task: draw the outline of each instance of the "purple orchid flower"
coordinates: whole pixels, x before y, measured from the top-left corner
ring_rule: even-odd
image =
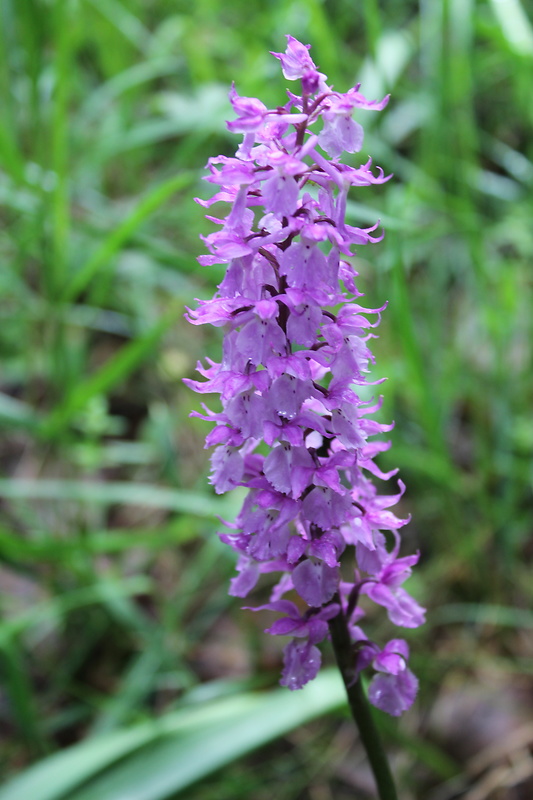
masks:
[[[237,576],[231,582],[231,595],[246,597],[263,574],[279,573],[268,603],[254,609],[281,614],[266,632],[292,638],[285,648],[282,684],[296,690],[316,676],[322,659],[318,646],[328,635],[328,622],[345,613],[353,650],[353,675],[369,667],[375,671],[368,693],[371,703],[395,716],[412,705],[418,682],[407,666],[408,646],[402,639],[393,639],[382,649],[367,639],[359,624],[364,614],[359,598],[385,608],[392,624],[409,628],[423,624],[424,610],[402,587],[419,555],[399,557],[399,529],[408,522],[389,511],[405,491],[401,481],[397,495],[379,495],[372,478],[389,480],[397,471],[382,472],[373,459],[390,444],[368,438],[388,432],[392,427],[369,418],[382,403],[368,403],[359,396],[360,389],[380,382],[367,379],[373,357],[369,345],[385,305],[375,310],[359,304],[352,248],[381,240],[377,225],[364,229],[346,224],[346,202],[350,187],[367,187],[390,179],[369,160],[357,167],[340,163],[341,154],[361,151],[364,129],[352,116],[359,109],[383,110],[388,100],[368,101],[356,87],[343,94],[331,89],[311,58],[308,46],[289,36],[285,53],[274,53],[287,80],[301,80],[301,96],[289,92],[287,105],[268,110],[259,99],[239,96],[233,85],[229,97],[237,119],[227,123],[230,131],[244,136],[235,156],[209,159],[207,181],[219,187],[212,200],[198,200],[205,208],[220,200],[230,205],[226,218],[207,217],[221,228],[203,239],[211,254],[199,257],[201,265],[224,263],[228,268],[214,298],[186,311],[189,321],[194,325],[210,324],[224,329],[223,360],[197,366],[203,381],[186,381],[195,392],[219,394],[223,410],[195,414],[215,424],[205,443],[213,447],[211,482],[219,494],[240,485],[248,490],[242,509],[220,538],[238,553]],[[354,563],[352,585],[341,580],[340,563],[350,557]]]

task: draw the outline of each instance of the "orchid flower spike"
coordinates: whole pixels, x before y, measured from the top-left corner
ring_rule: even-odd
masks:
[[[339,614],[346,614],[353,647],[353,672],[374,669],[368,698],[378,707],[396,716],[411,706],[417,691],[417,680],[408,667],[408,644],[396,637],[382,647],[368,640],[361,627],[361,600],[386,610],[392,625],[413,628],[424,622],[424,611],[402,586],[419,556],[399,557],[399,531],[406,522],[390,510],[404,491],[390,496],[379,495],[374,480],[389,480],[395,472],[383,473],[373,459],[390,445],[372,438],[392,428],[371,418],[381,404],[366,402],[369,368],[374,361],[369,345],[382,310],[361,306],[353,263],[354,248],[381,240],[375,229],[348,225],[345,218],[348,190],[383,183],[389,178],[369,160],[357,167],[342,164],[341,155],[362,150],[364,129],[352,116],[360,109],[382,110],[389,99],[369,102],[355,86],[344,94],[330,88],[310,57],[309,48],[289,35],[286,52],[276,54],[286,80],[300,82],[301,94],[288,93],[288,103],[270,110],[258,99],[239,96],[233,86],[229,97],[237,119],[228,122],[229,131],[244,135],[234,157],[210,158],[206,180],[219,188],[205,207],[220,200],[230,208],[224,219],[210,217],[220,228],[203,239],[210,253],[199,258],[200,265],[226,264],[226,273],[214,297],[186,311],[191,324],[223,327],[224,335],[222,360],[198,366],[202,381],[186,381],[195,392],[220,395],[221,411],[206,409],[202,417],[213,424],[205,445],[213,448],[211,482],[218,494],[243,486],[248,491],[238,518],[219,536],[238,554],[237,575],[231,582],[230,594],[245,598],[264,574],[279,574],[265,609],[280,615],[267,632],[291,638],[285,648],[281,684],[296,690],[315,677],[321,664],[320,642],[328,637],[328,622]]]

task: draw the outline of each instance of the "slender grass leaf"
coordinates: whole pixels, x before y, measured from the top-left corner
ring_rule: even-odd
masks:
[[[193,120],[188,119],[189,115],[178,118],[165,119],[157,118],[140,123],[132,128],[107,137],[101,143],[97,156],[101,161],[107,161],[132,150],[153,146],[162,142],[188,135],[182,150],[185,152],[185,143],[192,153],[199,148],[211,133],[224,134],[223,121],[227,114],[223,112],[216,113],[216,109],[212,108],[211,116],[202,115],[203,125],[197,125],[194,120],[199,111],[193,112]],[[194,100],[190,99],[190,106],[194,108]],[[190,159],[185,160],[190,164]]]
[[[97,115],[102,113],[106,106],[125,92],[157,78],[169,75],[176,74],[181,64],[180,60],[172,56],[167,56],[139,63],[121,72],[96,88],[89,96],[80,110],[79,117],[86,124],[88,120],[94,119]]]
[[[72,748],[69,752],[55,755],[31,768],[21,775],[0,788],[0,800],[20,800],[27,797],[36,800],[58,800],[65,797],[65,793],[77,786],[84,780],[128,753],[154,739],[154,731],[144,726],[108,736],[99,737],[85,743],[82,749]]]
[[[525,609],[488,604],[482,604],[455,603],[445,605],[434,611],[431,616],[430,624],[470,623],[528,629],[533,629],[533,612]]]
[[[42,423],[39,430],[43,438],[54,438],[69,425],[73,418],[95,395],[106,394],[127,377],[146,360],[148,356],[157,345],[164,334],[176,321],[177,316],[182,313],[183,307],[181,303],[172,303],[170,307],[157,323],[145,333],[126,345],[113,356],[94,374],[73,388],[67,395],[62,403],[58,405]]]
[[[99,505],[122,504],[135,504],[203,517],[224,516],[227,512],[231,515],[237,501],[233,498],[218,499],[204,494],[134,482],[91,482],[47,479],[35,480],[20,480],[0,479],[0,496],[9,499],[26,499],[56,501],[72,501]]]
[[[486,136],[485,140],[488,151],[494,160],[499,164],[516,180],[528,185],[533,183],[533,162],[524,155],[498,139]]]
[[[42,729],[42,721],[38,714],[29,673],[27,669],[21,649],[15,641],[3,642],[0,648],[0,671],[3,677],[3,688],[7,696],[14,719],[18,725],[22,737],[33,754],[43,756],[46,752]]]
[[[54,297],[59,294],[63,285],[66,266],[66,255],[70,226],[69,184],[68,177],[69,149],[67,116],[72,70],[71,66],[73,39],[71,28],[73,21],[73,3],[69,0],[57,0],[54,9],[54,22],[56,46],[54,69],[55,89],[52,123],[52,162],[55,178],[51,201],[53,258],[48,270],[53,275],[52,288]]]
[[[5,170],[10,173],[11,177],[18,183],[25,183],[24,161],[19,152],[13,140],[11,129],[5,123],[0,125],[0,163]]]
[[[191,515],[187,514],[169,525],[156,528],[128,528],[89,532],[83,534],[83,552],[92,554],[107,553],[119,553],[139,547],[151,550],[158,550],[184,543],[199,536],[199,532],[191,521]],[[58,538],[56,534],[46,531],[38,531],[38,538],[33,539],[23,538],[8,528],[0,527],[0,557],[18,564],[31,564],[47,560],[58,562],[78,554],[81,546],[78,537]],[[235,515],[236,509],[223,505],[228,518]]]
[[[528,18],[519,0],[490,0],[495,15],[500,25],[504,36],[514,51],[522,55],[533,56],[533,27],[531,22]]]
[[[88,0],[94,7],[113,24],[117,31],[128,40],[142,52],[144,51],[149,41],[151,36],[150,32],[136,15],[129,11],[128,8],[117,0]]]
[[[347,215],[349,219],[353,219],[368,224],[375,224],[378,219],[389,230],[409,230],[409,221],[401,218],[384,213],[380,210],[359,202],[348,201],[346,207]]]
[[[67,613],[75,609],[96,604],[111,604],[116,600],[128,596],[148,593],[152,588],[152,581],[144,576],[135,576],[121,581],[104,580],[90,586],[68,592],[51,600],[29,608],[14,617],[0,622],[0,648],[10,645],[12,637],[17,636],[29,629],[45,625],[55,627]]]
[[[301,691],[289,694],[283,689],[261,694],[244,696],[247,702],[243,704],[242,697],[229,698],[224,704],[227,708],[223,718],[204,725],[195,725],[148,747],[115,767],[111,774],[104,775],[75,796],[77,800],[165,800],[216,770],[275,738],[345,703],[345,693],[338,671],[332,670],[316,679]],[[72,794],[68,800],[75,800]]]
[[[104,709],[91,729],[91,735],[99,735],[117,728],[118,724],[123,721],[131,711],[141,706],[144,699],[153,689],[156,675],[161,666],[164,656],[164,651],[160,644],[160,637],[155,636],[146,646],[144,650],[135,660],[121,680],[120,686],[106,704]]]
[[[363,6],[363,10],[366,32],[366,38],[368,50],[375,58],[377,44],[380,38],[382,26],[378,0],[364,0]]]
[[[18,212],[29,214],[35,212],[38,207],[39,202],[35,194],[28,190],[16,187],[5,179],[0,182],[0,205]]]
[[[122,246],[137,230],[146,218],[156,210],[169,198],[176,192],[190,185],[197,175],[192,172],[182,172],[182,173],[166,181],[152,189],[120,225],[107,236],[95,252],[80,269],[66,289],[63,299],[70,301],[83,291],[95,276],[109,261]]]
[[[7,424],[28,429],[35,429],[38,423],[37,417],[32,407],[22,401],[0,392],[0,425]]]
[[[394,85],[414,54],[415,50],[413,37],[406,30],[401,31],[390,31],[383,34],[376,44],[375,57],[366,60],[361,70],[359,78],[367,96],[374,98],[381,98]]]

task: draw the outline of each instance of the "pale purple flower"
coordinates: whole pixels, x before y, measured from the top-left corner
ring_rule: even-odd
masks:
[[[264,120],[267,110],[266,106],[259,100],[255,98],[241,97],[238,95],[233,84],[230,91],[229,96],[233,109],[237,116],[236,120],[227,122],[227,126],[230,131],[234,133],[247,133],[255,131],[260,128]]]
[[[271,53],[280,60],[284,77],[288,80],[295,80],[302,79],[304,91],[308,94],[313,94],[318,90],[320,81],[326,77],[326,76],[319,73],[309,54],[310,45],[304,45],[290,35],[287,35],[288,45],[285,53]]]
[[[387,104],[389,97],[387,96],[381,101],[368,101],[357,91],[358,87],[354,88],[345,94],[333,93],[325,100],[323,116],[324,126],[319,136],[319,143],[330,156],[336,158],[343,152],[357,153],[361,148],[363,141],[363,127],[351,118],[355,107],[367,109],[382,110]]]
[[[418,689],[418,680],[410,669],[406,669],[396,674],[377,674],[372,680],[369,687],[369,699],[376,707],[394,716],[399,716],[411,706],[416,696]]]
[[[316,677],[321,664],[321,654],[319,649],[314,645],[307,641],[299,641],[295,639],[285,648],[284,655],[284,667],[280,684],[293,690],[301,688],[312,679]]]
[[[185,381],[195,392],[220,396],[221,410],[194,414],[214,424],[205,445],[213,448],[211,482],[218,494],[239,486],[248,489],[241,511],[220,537],[238,553],[237,573],[230,586],[232,596],[247,597],[263,575],[278,574],[269,603],[254,609],[280,614],[266,632],[291,638],[284,651],[283,685],[296,690],[316,676],[322,659],[318,645],[328,636],[328,624],[343,608],[353,645],[353,672],[374,669],[368,697],[378,707],[396,716],[409,707],[416,696],[417,680],[407,667],[408,647],[402,639],[392,639],[383,649],[369,640],[359,624],[365,614],[358,603],[360,596],[385,608],[392,624],[410,628],[423,623],[424,611],[403,587],[419,555],[399,557],[399,529],[408,522],[390,511],[404,493],[402,482],[396,494],[380,496],[372,479],[389,480],[397,471],[383,472],[373,461],[390,443],[371,438],[389,432],[392,426],[371,419],[382,402],[364,402],[357,392],[382,381],[367,378],[374,359],[369,345],[386,304],[376,309],[361,306],[352,261],[354,247],[379,241],[383,236],[378,224],[364,229],[346,223],[348,190],[386,182],[390,178],[369,159],[358,167],[340,163],[342,152],[359,152],[364,138],[361,123],[353,118],[358,109],[382,110],[389,99],[367,101],[357,86],[343,94],[332,89],[311,58],[308,47],[289,35],[285,53],[274,53],[287,80],[301,80],[301,96],[290,92],[287,105],[268,110],[259,99],[239,96],[233,85],[229,96],[236,118],[227,124],[230,131],[244,135],[234,157],[220,156],[209,160],[206,180],[218,188],[211,200],[198,200],[205,208],[222,201],[230,206],[226,218],[207,217],[220,227],[203,239],[210,253],[199,258],[201,265],[226,264],[226,273],[214,298],[186,311],[191,324],[209,324],[224,330],[222,361],[197,365],[202,381]],[[341,581],[341,561],[353,566],[353,583]]]

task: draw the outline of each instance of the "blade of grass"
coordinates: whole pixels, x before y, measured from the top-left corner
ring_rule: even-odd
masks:
[[[96,395],[109,393],[116,385],[123,381],[138,367],[144,362],[168,329],[175,323],[178,316],[183,310],[182,303],[173,302],[155,325],[136,339],[125,345],[94,374],[75,386],[40,425],[39,432],[46,439],[52,439],[61,434],[80,410],[85,407],[88,401]]]
[[[25,183],[24,161],[14,142],[11,131],[5,119],[0,125],[0,163],[5,171],[9,173],[16,183]]]
[[[255,695],[251,694],[227,699],[224,717],[204,725],[192,725],[150,747],[146,747],[134,757],[129,757],[109,774],[103,776],[85,789],[81,789],[78,800],[111,800],[122,794],[132,800],[166,800],[228,763],[314,718],[345,704],[340,688],[338,676],[334,670],[323,673],[301,691],[289,694],[282,689]],[[72,794],[68,800],[75,800]]]
[[[30,405],[22,401],[0,392],[0,426],[3,427],[13,426],[20,427],[30,430],[35,430],[38,424],[37,416]]]
[[[108,601],[114,597],[144,594],[150,591],[152,587],[152,581],[144,576],[136,576],[131,578],[119,580],[103,580],[91,586],[68,592],[49,601],[42,602],[37,606],[31,607],[11,618],[0,622],[0,648],[9,647],[13,638],[34,627],[39,628],[43,626],[57,626],[67,613],[75,609]]]
[[[121,72],[99,86],[90,94],[80,109],[79,115],[85,124],[101,114],[109,103],[116,100],[124,93],[130,89],[138,87],[155,79],[178,73],[181,63],[175,56],[164,56],[159,58],[139,63]]]
[[[145,643],[143,651],[133,661],[119,685],[92,727],[90,732],[92,736],[100,735],[114,729],[125,720],[132,710],[141,706],[147,695],[153,690],[156,674],[160,669],[164,656],[164,651],[161,645],[160,637],[152,637],[151,641]]]
[[[308,35],[312,39],[317,56],[322,69],[327,73],[331,74],[339,71],[339,61],[341,57],[341,52],[338,41],[332,26],[332,19],[323,3],[319,0],[309,0],[306,4],[306,11],[309,16],[307,25]]]
[[[52,532],[39,530],[32,539],[24,538],[7,527],[0,527],[0,558],[11,564],[31,566],[46,561],[60,561],[76,555],[81,546],[87,554],[107,554],[120,553],[138,547],[151,550],[158,550],[182,544],[195,538],[200,534],[191,517],[200,516],[183,511],[181,516],[168,525],[150,529],[130,528],[84,532],[83,546],[77,537],[59,538]],[[199,496],[197,506],[202,515],[210,508],[211,496]],[[234,516],[235,509],[217,506],[219,515],[223,511],[227,512],[227,518]],[[87,499],[93,506],[105,504]],[[50,498],[54,500],[53,490]],[[167,508],[162,505],[155,507]]]
[[[153,739],[156,734],[154,730],[146,726],[142,726],[107,736],[102,736],[86,742],[81,750],[72,749],[54,756],[32,767],[0,788],[0,800],[19,800],[30,797],[34,800],[63,800],[66,792],[82,783],[85,779],[127,754],[132,752]]]
[[[232,498],[217,499],[204,494],[134,482],[89,482],[47,479],[31,480],[20,480],[0,479],[0,497],[11,499],[62,501],[73,501],[99,505],[122,504],[135,504],[204,517],[224,516],[225,512],[230,514],[234,510],[236,501]]]
[[[104,16],[110,21],[117,31],[142,52],[144,52],[148,45],[151,37],[149,29],[141,22],[140,18],[127,9],[128,8],[116,0],[89,0],[90,3]]]
[[[13,89],[14,59],[15,44],[16,44],[14,12],[11,2],[1,2],[0,7],[0,96],[2,103],[2,119],[0,123],[0,156],[3,169],[11,174],[15,181],[19,182],[23,181],[24,169],[23,161],[15,145],[16,132],[15,115],[15,102]]]
[[[459,603],[452,603],[443,606],[433,612],[430,624],[470,623],[528,629],[533,629],[533,612],[526,609],[507,607],[498,605],[482,603],[477,604]]]
[[[519,0],[490,0],[490,4],[501,28],[503,34],[505,38],[514,51],[522,55],[533,57],[533,26],[527,16]]]
[[[377,50],[377,44],[381,35],[381,18],[378,0],[364,0],[363,7],[363,12],[365,24],[366,42],[366,49],[375,59]]]
[[[392,283],[394,290],[394,299],[391,305],[391,312],[396,318],[395,326],[397,330],[402,332],[402,343],[406,359],[410,372],[411,385],[416,390],[420,417],[427,440],[433,450],[440,458],[443,463],[448,460],[446,445],[443,438],[442,425],[439,415],[439,409],[434,397],[432,388],[429,384],[428,376],[419,342],[416,334],[409,295],[409,290],[405,273],[404,262],[400,247],[396,246],[396,255],[393,268]]]
[[[157,186],[149,192],[119,226],[108,235],[87,262],[83,265],[67,287],[63,296],[64,301],[69,302],[82,292],[96,275],[109,261],[129,238],[135,233],[145,219],[155,211],[175,193],[189,186],[196,179],[196,174],[192,172],[184,172],[165,181]]]
[[[53,296],[60,296],[64,283],[66,264],[66,252],[70,226],[68,173],[69,151],[67,114],[71,79],[73,36],[73,8],[71,0],[58,0],[54,5],[55,60],[54,69],[55,91],[53,109],[51,141],[52,166],[55,176],[55,181],[52,197],[52,262],[50,266],[53,277],[52,288]]]
[[[35,757],[44,755],[46,748],[40,721],[35,702],[32,686],[30,682],[27,667],[24,661],[23,655],[17,642],[12,639],[2,642],[0,648],[0,672],[3,676],[2,683],[6,693],[13,718],[19,728],[20,734],[28,747],[31,754]]]

